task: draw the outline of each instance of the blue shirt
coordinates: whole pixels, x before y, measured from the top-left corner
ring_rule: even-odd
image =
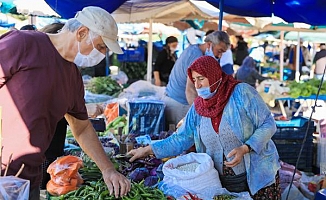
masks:
[[[171,98],[177,101],[182,104],[187,105],[188,105],[188,102],[186,98],[186,90],[187,74],[187,70],[190,66],[195,60],[203,55],[202,51],[200,49],[198,44],[194,44],[196,45],[191,45],[183,51],[183,52],[177,60],[173,68],[169,77],[169,81],[167,86],[166,89],[166,94]]]
[[[254,194],[259,190],[275,182],[275,176],[280,166],[278,153],[275,145],[271,139],[276,130],[276,124],[268,108],[260,96],[254,88],[245,83],[239,83],[235,88],[223,112],[223,116],[221,120],[221,124],[228,123],[236,136],[241,142],[249,145],[254,151],[244,155],[244,159],[247,173],[247,179],[249,187],[251,193]],[[201,118],[202,118],[195,110],[194,105],[193,104],[186,116],[185,120],[181,127],[171,136],[166,139],[151,144],[152,149],[157,158],[161,158],[179,155],[195,144],[197,153],[205,153],[205,148],[201,141],[200,136],[198,132]]]

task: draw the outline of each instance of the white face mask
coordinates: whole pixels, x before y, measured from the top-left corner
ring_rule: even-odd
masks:
[[[171,53],[173,54],[176,50],[176,48],[170,48]]]
[[[82,67],[91,67],[96,65],[102,61],[105,57],[106,56],[95,48],[91,37],[89,33],[89,35],[93,48],[93,49],[88,55],[84,55],[80,53],[80,42],[78,42],[78,52],[74,60],[74,62],[77,66]]]

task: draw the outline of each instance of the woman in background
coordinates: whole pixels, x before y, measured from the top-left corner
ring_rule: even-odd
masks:
[[[175,52],[178,44],[178,42],[177,38],[173,36],[170,36],[166,38],[165,45],[162,50],[158,55],[155,62],[154,69],[154,73],[155,85],[158,86],[165,86],[168,82],[171,71],[177,58],[177,56]]]
[[[260,82],[267,79],[271,79],[269,77],[265,77],[261,76],[257,70],[256,71],[256,66],[255,62],[253,58],[249,56],[247,56],[243,61],[242,65],[240,67],[236,73],[235,78],[240,81],[243,82],[247,83],[252,86],[255,87],[257,86],[255,85],[257,80]]]

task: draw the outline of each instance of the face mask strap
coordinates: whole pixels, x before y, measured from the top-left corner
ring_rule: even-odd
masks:
[[[220,82],[219,84],[219,86],[222,80],[222,78],[220,78],[220,79],[208,87],[211,87],[217,83]]]
[[[89,31],[89,35],[93,48],[95,48],[92,37],[91,32],[92,31]]]
[[[80,42],[78,41],[77,40],[78,52],[80,52]]]

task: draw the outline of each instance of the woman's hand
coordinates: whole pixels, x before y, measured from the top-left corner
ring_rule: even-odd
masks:
[[[129,160],[131,162],[132,162],[137,159],[146,157],[147,156],[151,154],[153,154],[153,152],[151,148],[151,146],[145,146],[147,147],[142,147],[135,149],[132,150],[127,153],[127,155],[132,156]]]
[[[225,166],[229,167],[233,167],[237,165],[242,161],[244,154],[249,153],[249,149],[247,145],[243,145],[241,146],[236,148],[231,151],[226,158],[230,161],[226,161],[224,162]],[[233,157],[233,159],[232,160],[229,160],[231,157]]]

